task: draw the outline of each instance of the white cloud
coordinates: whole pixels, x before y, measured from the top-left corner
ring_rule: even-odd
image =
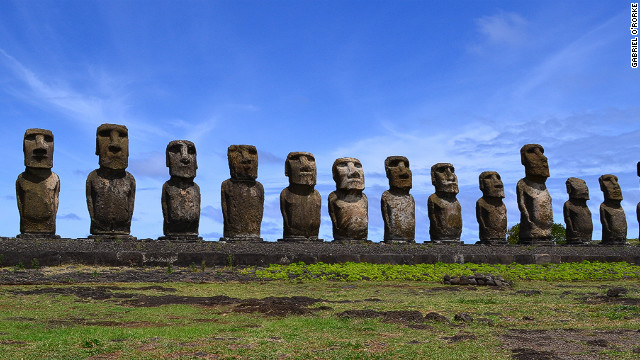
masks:
[[[472,52],[480,53],[489,49],[499,46],[506,46],[510,47],[519,46],[525,44],[526,30],[528,23],[523,17],[518,14],[509,12],[501,12],[497,14],[489,16],[484,16],[475,20],[477,29],[482,39],[473,44],[469,45],[468,49]]]

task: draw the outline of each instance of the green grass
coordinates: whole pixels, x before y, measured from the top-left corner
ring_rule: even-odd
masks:
[[[250,269],[236,270],[276,277],[286,273],[285,281],[226,282],[204,284],[186,283],[146,284],[142,283],[52,285],[4,285],[0,287],[0,359],[154,359],[158,358],[187,359],[203,358],[298,359],[318,358],[323,359],[512,359],[511,349],[505,345],[505,338],[513,329],[582,331],[586,334],[610,331],[640,331],[640,309],[632,300],[640,298],[637,268],[626,264],[584,263],[570,265],[525,266],[515,265],[459,265],[441,264],[410,267],[381,265],[318,265],[320,272],[311,265],[272,266],[265,270]],[[24,295],[14,291],[48,288],[94,287],[103,285],[118,286],[112,293],[154,296],[173,295],[191,297],[224,295],[242,299],[252,298],[306,296],[325,300],[309,307],[322,309],[309,314],[272,317],[257,313],[237,313],[234,306],[165,305],[157,307],[132,307],[122,302],[128,298],[113,298],[102,300],[55,294]],[[418,310],[422,315],[437,311],[453,323],[426,323],[428,328],[416,328],[407,323],[387,322],[381,319],[348,319],[337,316],[341,311],[363,309],[381,311]],[[510,288],[480,287],[444,287],[439,281],[444,274],[465,274],[475,272],[490,272],[519,280]],[[640,346],[640,339],[635,335],[629,339],[621,339],[626,347],[588,348],[585,353],[599,352],[613,359],[634,359],[633,346]],[[607,288],[622,285],[629,291],[620,301],[607,302],[589,301],[605,296]],[[348,280],[356,267],[370,281],[319,281],[316,275]],[[453,316],[461,312],[468,312],[477,320],[468,324],[454,323]],[[447,337],[470,334],[478,339],[449,342]],[[176,292],[142,289],[150,284],[173,288]],[[568,336],[557,340],[583,344],[584,340]],[[528,295],[518,290],[540,290],[540,295]],[[290,268],[298,275],[292,280]]]

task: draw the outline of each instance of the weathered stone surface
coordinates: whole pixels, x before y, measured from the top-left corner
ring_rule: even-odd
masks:
[[[18,208],[20,216],[20,238],[56,238],[56,217],[59,201],[60,181],[58,175],[51,171],[53,164],[54,138],[50,130],[32,128],[26,130],[23,140],[23,147],[25,171],[18,176],[16,183],[16,195]]]
[[[429,230],[431,242],[436,243],[455,243],[459,242],[462,229],[461,207],[456,197],[458,190],[457,178],[453,165],[449,163],[437,163],[431,167],[431,179],[436,191],[428,199],[428,215],[430,222],[430,226]]]
[[[602,245],[625,245],[627,242],[627,225],[625,212],[621,205],[623,198],[620,186],[618,183],[618,179],[615,175],[607,174],[599,177],[600,188],[604,195],[604,201],[600,206],[600,218],[602,225]]]
[[[381,207],[384,224],[384,242],[399,243],[407,242],[411,243],[415,242],[415,201],[413,197],[409,192],[412,187],[412,175],[408,159],[403,156],[391,156],[386,158],[385,163],[385,167],[386,175],[389,180],[389,189],[382,194],[381,201]]]
[[[525,168],[525,177],[518,182],[516,188],[518,207],[521,213],[520,230],[519,236],[521,244],[525,244],[544,245],[553,243],[551,231],[553,223],[552,200],[545,184],[546,180],[549,176],[548,162],[542,146],[537,144],[526,144],[521,149],[521,162]]]
[[[161,201],[164,220],[163,225],[164,236],[160,240],[195,241],[203,239],[198,236],[201,200],[199,187],[194,181],[197,168],[196,148],[193,142],[185,140],[174,140],[169,143],[166,149],[166,165],[169,169],[170,179],[163,184]]]
[[[98,238],[102,239],[117,238],[121,240],[134,239],[129,235],[134,206],[136,185],[134,177],[125,170],[128,165],[128,130],[126,126],[113,124],[102,124],[97,128],[96,153],[99,157],[99,163],[100,167],[89,174],[86,183],[86,199],[91,221],[90,233],[92,238]]]
[[[495,244],[506,244],[507,222],[507,213],[506,206],[502,200],[505,196],[503,183],[499,174],[494,171],[484,171],[479,176],[479,186],[483,195],[476,203],[476,216],[479,226],[479,243],[488,245]]]
[[[569,194],[569,200],[564,203],[563,209],[563,213],[566,226],[566,234],[567,244],[578,245],[591,243],[593,228],[592,215],[586,203],[589,198],[589,190],[584,180],[572,177],[569,177],[566,182],[567,193]]]
[[[344,157],[336,160],[332,167],[333,178],[336,184],[336,190],[330,193],[328,200],[329,214],[332,221],[334,242],[367,242],[368,230],[368,200],[363,191],[365,187],[364,178],[364,174],[361,162],[354,158]]]
[[[223,237],[219,240],[230,242],[238,241],[261,242],[260,229],[263,215],[264,191],[262,184],[256,181],[258,166],[258,155],[256,147],[251,145],[231,145],[228,149],[228,158],[231,178],[224,181],[221,186],[221,200],[224,223]]]
[[[280,207],[283,218],[283,238],[278,241],[300,242],[315,241],[322,241],[322,239],[318,239],[319,230],[321,219],[321,197],[318,191],[314,189],[316,184],[317,170],[314,155],[307,152],[290,152],[285,162],[285,174],[289,179],[289,186],[281,191],[280,198]]]

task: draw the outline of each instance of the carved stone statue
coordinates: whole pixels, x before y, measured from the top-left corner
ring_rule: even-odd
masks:
[[[313,154],[306,152],[290,152],[285,162],[285,174],[289,179],[289,186],[281,191],[280,198],[280,207],[283,218],[283,238],[277,241],[295,242],[324,241],[318,238],[319,230],[321,219],[321,197],[318,191],[314,189],[316,182],[317,172],[315,160]]]
[[[163,227],[164,237],[160,237],[159,240],[195,241],[202,240],[198,235],[201,199],[199,186],[194,181],[197,167],[196,150],[194,143],[186,140],[174,140],[169,143],[166,149],[166,165],[169,169],[170,179],[163,184],[161,200],[164,220]]]
[[[507,244],[506,236],[507,230],[507,213],[506,206],[502,200],[505,196],[503,183],[499,174],[494,171],[484,171],[479,176],[479,186],[483,195],[476,203],[476,216],[479,226],[479,243],[488,245],[499,244]]]
[[[428,215],[430,222],[430,226],[429,230],[431,242],[436,244],[445,243],[459,243],[462,230],[461,206],[456,197],[458,190],[457,178],[453,165],[449,163],[437,163],[431,167],[431,175],[432,183],[435,187],[436,192],[428,198]]]
[[[593,226],[592,219],[592,215],[586,203],[589,198],[589,190],[584,180],[573,177],[569,177],[566,182],[567,193],[569,194],[569,200],[564,203],[563,209],[563,213],[566,226],[566,234],[567,244],[576,245],[589,244],[592,238]]]
[[[113,124],[102,124],[97,128],[96,153],[99,157],[99,163],[100,167],[89,174],[86,183],[86,196],[88,209],[91,219],[90,238],[104,239],[135,240],[130,234],[130,229],[134,206],[136,185],[134,177],[127,171],[129,150],[128,143],[128,130],[126,126]]]
[[[51,130],[31,128],[24,133],[23,146],[25,171],[18,176],[16,183],[16,193],[17,203],[20,215],[20,233],[17,238],[60,238],[56,234],[56,217],[59,201],[60,181],[58,175],[51,171],[53,164],[54,139]]]
[[[621,189],[618,183],[618,178],[614,175],[608,174],[602,175],[599,179],[600,187],[604,195],[604,201],[600,206],[600,218],[602,225],[602,245],[625,245],[627,242],[627,225],[625,212],[621,205],[623,198]]]
[[[361,242],[368,242],[367,238],[368,234],[368,200],[363,191],[365,187],[364,178],[364,173],[360,161],[354,158],[346,157],[337,159],[332,166],[332,170],[333,178],[336,184],[336,190],[330,193],[328,200],[329,215],[332,221],[334,242],[342,243]]]
[[[403,156],[391,156],[386,158],[385,163],[385,167],[386,175],[389,180],[389,189],[382,194],[381,201],[381,207],[384,224],[384,242],[399,243],[415,243],[415,201],[413,197],[409,192],[412,187],[412,173],[409,167],[409,162],[407,158]]]
[[[553,223],[552,200],[550,195],[545,185],[546,179],[550,176],[547,158],[544,154],[544,150],[542,146],[537,144],[526,144],[521,149],[521,162],[525,168],[525,177],[518,182],[516,188],[518,208],[521,214],[519,239],[521,244],[542,245],[549,245],[553,244],[551,231]]]
[[[224,181],[221,186],[221,200],[224,223],[224,237],[220,238],[220,241],[232,242],[236,241],[255,242],[261,242],[260,229],[263,215],[264,193],[263,185],[256,180],[258,168],[258,155],[256,147],[251,145],[231,145],[228,149],[228,159],[231,178]]]

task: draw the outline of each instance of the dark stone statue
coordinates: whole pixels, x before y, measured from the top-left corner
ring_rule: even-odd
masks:
[[[318,238],[319,230],[321,219],[321,197],[318,191],[314,189],[316,182],[317,172],[315,160],[313,154],[306,152],[290,152],[285,162],[285,174],[289,179],[289,186],[281,191],[280,198],[280,207],[283,218],[283,238],[277,241],[294,242],[307,242],[324,241]]]
[[[360,161],[354,158],[346,157],[337,159],[332,166],[332,170],[333,178],[336,184],[336,190],[330,193],[328,200],[329,215],[332,221],[334,242],[340,243],[367,242],[368,230],[368,200],[363,191],[365,187],[364,178],[364,173]]]
[[[553,244],[551,229],[553,224],[552,199],[546,187],[546,180],[550,176],[547,158],[544,154],[544,150],[542,146],[537,144],[526,144],[521,149],[521,162],[525,168],[525,177],[518,182],[516,188],[518,208],[521,214],[519,239],[521,244],[542,245],[549,245]]]
[[[159,238],[159,240],[195,241],[202,240],[198,235],[201,199],[199,186],[194,181],[197,168],[196,149],[193,142],[185,140],[174,140],[169,143],[166,149],[166,165],[169,169],[170,179],[163,184],[161,200],[164,220],[163,227],[164,237]]]
[[[494,171],[484,171],[479,176],[479,186],[483,195],[476,203],[476,216],[479,226],[479,243],[487,245],[502,244],[507,244],[506,236],[507,230],[507,213],[506,206],[502,200],[505,196],[503,183],[499,174]]]
[[[386,158],[385,163],[385,167],[386,175],[389,180],[389,189],[382,194],[381,201],[381,207],[384,224],[384,242],[397,243],[415,243],[415,201],[413,197],[409,192],[412,187],[412,173],[409,167],[409,162],[407,158],[403,156],[391,156]]]
[[[449,163],[437,163],[431,167],[431,175],[432,183],[435,187],[435,193],[428,198],[428,215],[430,222],[430,226],[429,230],[431,242],[436,244],[449,243],[459,243],[462,230],[461,206],[456,197],[457,193],[459,192],[457,178],[453,165]]]
[[[567,244],[576,245],[589,244],[592,238],[593,226],[592,219],[592,215],[586,203],[589,198],[589,190],[584,180],[573,177],[569,177],[566,182],[567,192],[569,196],[569,200],[564,203],[563,209],[563,213],[566,226],[566,234]]]
[[[608,174],[603,175],[599,178],[600,188],[604,195],[604,201],[600,206],[600,218],[602,226],[602,245],[623,245],[627,244],[627,225],[625,212],[621,205],[623,198],[618,179],[615,175]]]
[[[136,240],[130,236],[130,229],[134,206],[136,185],[134,177],[127,171],[129,150],[128,141],[128,130],[124,125],[108,124],[102,124],[97,128],[96,153],[99,157],[99,163],[100,167],[89,174],[86,183],[86,196],[88,209],[91,219],[90,238],[105,240],[113,239],[124,240]]]
[[[51,171],[53,164],[54,138],[50,130],[32,128],[25,131],[23,142],[23,147],[25,171],[18,176],[16,183],[16,195],[18,208],[20,216],[20,233],[17,238],[60,238],[56,234],[56,217],[59,201],[60,181],[58,175]]]
[[[231,178],[224,181],[221,186],[221,200],[224,223],[224,237],[220,241],[232,242],[236,241],[251,242],[261,242],[260,229],[263,215],[264,193],[263,185],[256,180],[258,168],[258,155],[256,147],[251,145],[231,145],[228,149],[228,159]]]

